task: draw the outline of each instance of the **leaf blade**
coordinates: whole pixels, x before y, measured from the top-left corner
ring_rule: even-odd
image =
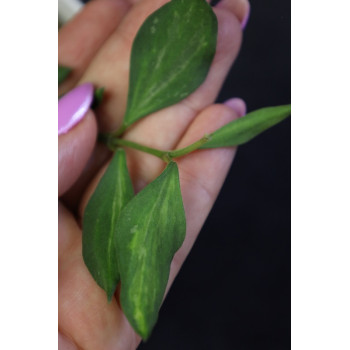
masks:
[[[98,285],[105,290],[109,301],[111,300],[120,277],[116,254],[117,254],[115,232],[115,226],[119,215],[122,209],[131,199],[134,193],[130,177],[127,169],[125,151],[121,149],[116,151],[114,156],[85,209],[83,220],[83,257],[86,265]]]
[[[136,35],[132,49],[130,64],[129,91],[127,108],[123,124],[125,128],[145,116],[156,111],[174,104],[180,101],[196,90],[206,77],[216,50],[217,26],[217,19],[209,4],[204,0],[174,0],[169,2],[148,17]]]
[[[289,116],[291,112],[291,105],[281,105],[283,106],[270,107],[264,108],[254,111],[239,119],[227,124],[210,135],[210,140],[201,146],[201,149],[225,147],[237,146],[247,142],[269,128],[277,124]]]
[[[121,292],[121,304],[124,312],[136,332],[145,340],[149,337],[151,331],[156,322],[165,291],[169,275],[171,261],[175,253],[183,243],[186,231],[186,222],[179,181],[178,169],[176,163],[171,162],[160,176],[146,187],[129,202],[122,212],[117,224],[119,232],[117,238],[119,251],[118,258],[120,269],[122,285]]]

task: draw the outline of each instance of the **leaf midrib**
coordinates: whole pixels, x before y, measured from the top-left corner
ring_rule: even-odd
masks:
[[[141,99],[144,102],[140,104],[138,109],[141,111],[144,109],[145,105],[147,106],[148,103],[163,90],[165,86],[167,86],[171,85],[175,78],[183,72],[191,62],[192,58],[199,52],[202,47],[202,43],[201,45],[197,47],[197,48],[190,57],[189,59],[184,62],[177,71],[173,71],[173,74],[170,75],[170,78],[164,81],[160,84],[159,83],[158,88],[155,89],[148,94],[148,98],[146,100],[145,98]]]
[[[146,234],[144,238],[143,244],[144,242],[144,245],[147,240],[147,236],[148,238],[150,224],[154,216],[154,214],[156,207],[159,207],[159,202],[157,199],[152,206],[151,211],[150,209],[150,214],[144,226]],[[162,197],[164,190],[167,186],[169,181],[164,181],[160,188],[158,196]],[[139,283],[137,284],[139,288],[139,290],[142,289],[143,283],[145,277],[145,273],[140,273],[141,277]],[[138,299],[134,299],[134,304],[137,309],[140,309],[140,306],[142,306],[142,301]],[[144,263],[141,266],[142,266],[142,270],[144,270]],[[142,293],[138,293],[135,295],[142,295]],[[146,320],[143,320],[143,324],[144,322]],[[154,293],[151,294],[154,296]]]

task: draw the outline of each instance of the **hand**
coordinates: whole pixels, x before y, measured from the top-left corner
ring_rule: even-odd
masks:
[[[84,264],[81,253],[81,219],[86,204],[106,168],[106,162],[110,155],[104,147],[96,144],[97,130],[110,131],[117,129],[122,120],[127,98],[129,59],[132,41],[138,29],[146,17],[167,1],[163,0],[95,0],[87,5],[75,18],[59,31],[59,63],[73,68],[73,75],[59,88],[59,94],[65,93],[77,85],[87,82],[106,88],[106,99],[95,115],[89,110],[83,119],[67,133],[59,136],[59,250],[58,300],[59,306],[59,349],[135,349],[141,340],[131,328],[118,303],[119,289],[111,303],[107,302],[105,292],[96,284]],[[184,147],[245,113],[245,103],[238,99],[229,100],[226,105],[212,105],[228,71],[238,53],[242,37],[241,23],[245,21],[250,7],[246,0],[222,0],[215,9],[219,24],[217,52],[206,81],[189,97],[178,104],[155,113],[139,122],[125,134],[126,138],[158,149],[174,149]],[[191,248],[219,192],[236,151],[230,148],[198,151],[178,160],[181,186],[187,222],[186,241],[176,254],[172,263],[168,285],[168,290]],[[136,192],[141,189],[161,172],[165,164],[156,157],[127,148],[128,164]]]

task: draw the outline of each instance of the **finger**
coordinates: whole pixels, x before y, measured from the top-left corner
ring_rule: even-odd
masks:
[[[187,99],[178,104],[155,113],[143,119],[130,129],[125,136],[126,139],[144,144],[150,147],[166,150],[167,149],[173,149],[189,125],[196,116],[201,108],[205,106],[214,99],[234,58],[238,54],[239,42],[230,39],[241,36],[241,30],[238,20],[231,14],[225,11],[218,11],[219,27],[219,32],[218,49],[214,61],[207,79],[201,87]],[[145,155],[144,153],[128,149],[129,162],[131,175],[136,175],[134,184],[137,190],[139,190],[156,177],[162,169],[163,165],[162,161],[150,155]],[[107,114],[110,107],[115,102],[111,101],[105,106]]]
[[[168,288],[168,290],[185,259],[189,253],[219,193],[236,152],[236,148],[221,148],[217,149],[199,150],[184,157],[178,160],[181,189],[186,216],[187,226],[186,238],[181,248],[175,255],[171,267]],[[210,133],[240,116],[241,110],[235,111],[231,108],[223,105],[215,105],[206,109],[197,117],[181,140],[177,148],[181,148],[185,147],[199,139],[205,134]]]
[[[85,166],[91,154],[95,144],[97,135],[97,124],[93,112],[88,110],[92,100],[93,92],[93,88],[91,84],[85,84],[76,88],[61,98],[58,103],[58,119],[59,124],[58,131],[59,135],[58,140],[58,196],[62,195],[77,179]]]
[[[105,102],[99,110],[99,122],[100,126],[103,131],[110,131],[116,129],[120,124],[126,107],[129,72],[129,61],[132,43],[137,31],[147,16],[153,12],[166,2],[165,0],[146,0],[137,3],[132,7],[119,27],[110,37],[101,49],[98,55],[94,58],[85,74],[82,78],[83,82],[90,81],[99,86],[105,86],[107,94]],[[194,111],[193,116],[201,109],[211,104],[216,97],[228,71],[234,60],[237,55],[241,42],[241,32],[240,23],[235,14],[229,9],[224,8],[220,9],[214,9],[218,18],[219,27],[217,49],[216,55],[208,76],[206,80],[199,89],[186,100],[182,103],[189,105]]]
[[[87,350],[103,349],[107,350],[118,349],[127,349],[136,348],[137,344],[139,340],[129,325],[121,311],[114,297],[109,304],[105,293],[95,282],[84,264],[81,253],[82,249],[81,238],[81,231],[73,217],[64,207],[63,205],[59,204],[59,217],[58,221],[59,225],[58,230],[59,235],[58,254],[59,258],[58,263],[58,318],[59,330],[62,335],[76,345],[77,348]]]
[[[77,350],[77,348],[75,344],[71,341],[65,337],[59,332],[58,335],[58,350]]]
[[[106,146],[100,143],[96,143],[91,155],[79,177],[74,183],[64,194],[60,199],[68,209],[74,213],[76,213],[78,209],[80,202],[82,194],[85,192],[87,187],[95,177],[97,172],[110,160],[111,156],[110,150],[106,148]]]
[[[141,143],[154,148],[165,149],[173,149],[197,113],[196,101],[201,100],[203,105],[207,104],[208,100],[213,100],[220,86],[229,67],[236,56],[240,45],[231,38],[241,37],[241,31],[239,23],[232,13],[224,11],[218,11],[219,25],[219,31],[218,48],[211,71],[208,84],[206,81],[202,87],[192,95],[197,94],[198,98],[192,98],[192,105],[185,100],[183,102],[155,113],[140,121],[128,131],[124,138]],[[162,161],[150,155],[128,149],[128,161],[130,172],[133,178],[136,191],[142,188],[159,174],[163,166]],[[109,95],[99,111],[99,122],[106,125],[103,121],[107,122],[112,130],[118,127],[118,119],[121,119],[120,106],[124,103],[120,96],[124,96],[126,102],[126,97],[122,89],[126,85],[123,81],[123,71],[118,71],[121,78],[115,79],[111,82],[112,73],[104,77],[106,87],[110,83]],[[110,56],[106,55],[106,66],[110,57],[115,57],[120,49],[119,61],[128,61],[128,57],[123,57],[127,39],[122,40],[114,33],[101,51],[101,56],[105,57],[104,50],[108,51]],[[94,81],[94,71],[92,67],[90,72],[92,76],[85,75],[84,79]],[[129,37],[129,47],[135,33],[123,33]],[[101,76],[105,72],[113,72],[113,68],[102,69]],[[149,9],[148,0],[143,4],[147,7],[149,12],[153,12],[156,8]],[[100,57],[96,57],[92,65],[97,67]],[[141,8],[138,18],[145,14],[145,8]],[[113,39],[112,45],[115,49],[110,49],[110,43]],[[131,25],[129,32],[136,29]],[[119,29],[124,28],[124,21]],[[161,6],[159,0],[155,5]],[[129,65],[124,62],[122,66]],[[96,79],[100,78],[97,73]],[[112,89],[117,90],[115,94]],[[110,118],[107,112],[110,111]],[[215,82],[217,82],[215,91]],[[215,77],[219,78],[218,82]],[[82,205],[80,205],[80,213]]]
[[[58,39],[58,60],[59,64],[72,68],[72,72],[64,83],[59,86],[59,95],[60,95],[71,89],[78,81],[81,77],[84,71],[96,53],[110,35],[118,26],[130,6],[126,0],[96,0],[90,2],[70,21],[59,30]]]
[[[143,120],[133,129],[126,135],[126,139],[133,139],[142,144],[149,145],[154,148],[165,150],[175,149],[175,145],[177,141],[181,136],[193,119],[193,110],[182,104],[168,109],[166,113],[161,112],[152,115]],[[134,180],[134,186],[137,193],[140,190],[157,176],[164,167],[163,161],[151,155],[132,149],[127,149],[129,170]],[[231,98],[225,102],[225,105],[236,111],[237,115],[240,117],[246,114],[246,106],[244,101],[238,98]],[[207,107],[206,114],[212,111],[211,107]],[[173,120],[178,117],[176,129]],[[162,118],[161,123],[157,120],[160,116]]]
[[[226,9],[236,14],[237,17],[241,23],[241,26],[243,30],[246,25],[249,17],[250,11],[250,4],[248,0],[222,0],[215,6],[218,8],[222,9]]]
[[[209,180],[219,185],[212,190],[212,200],[206,203],[210,206],[215,199],[214,197],[218,192],[221,186],[226,173],[225,171],[220,172],[220,169],[224,167],[223,162],[229,167],[231,162],[225,163],[225,159],[220,154],[232,154],[235,152],[230,148],[224,148],[213,150],[200,150],[183,158],[178,160],[179,166],[183,173],[187,174],[185,183],[183,188],[191,186],[190,181],[190,174],[201,176],[205,178],[206,174],[210,174],[207,185],[200,186],[204,180],[198,177],[198,182],[193,188],[207,188],[210,184]],[[203,137],[206,133],[210,133],[231,121],[243,115],[245,110],[245,103],[239,99],[234,99],[237,103],[231,103],[229,99],[227,106],[223,105],[212,105],[201,112],[191,125],[182,138],[176,148],[180,148],[185,147]],[[140,190],[147,184],[148,172],[152,173],[152,169],[145,168],[143,174],[141,166],[136,172],[133,168],[133,161],[136,152],[139,157],[145,157],[158,160],[153,156],[140,151],[127,149],[128,160],[127,158],[128,168],[132,178],[136,192]],[[84,194],[80,204],[78,216],[82,218],[86,206],[98,183],[107,169],[108,163],[98,172]],[[159,160],[160,164],[151,181],[159,174],[164,165],[163,161]],[[202,168],[209,167],[204,172],[199,165],[200,161],[203,161]],[[186,189],[182,189],[182,193],[190,193]],[[205,210],[198,217],[203,221],[201,216],[204,212],[206,218]],[[220,165],[214,165],[219,161]],[[188,166],[192,163],[192,168]],[[195,178],[191,180],[195,183]],[[192,206],[187,205],[188,209]],[[213,162],[211,166],[209,162]],[[217,169],[218,173],[215,175]]]
[[[117,348],[136,348],[140,339],[133,331],[114,298],[111,304],[107,304],[105,293],[96,285],[83,263],[81,255],[81,234],[75,221],[70,216],[70,222],[65,220],[66,224],[60,227],[59,231],[68,232],[73,230],[68,227],[76,225],[75,233],[70,233],[71,242],[66,238],[61,240],[61,248],[73,260],[67,260],[63,254],[59,253],[62,263],[60,261],[61,271],[59,282],[61,291],[67,289],[66,293],[60,292],[59,296],[65,303],[66,308],[60,312],[60,324],[64,324],[61,328],[65,335],[70,330],[70,337],[84,349],[97,348],[107,348],[113,344]],[[186,238],[183,246],[176,255],[172,264],[168,286],[169,288],[192,245],[218,193],[230,164],[234,153],[234,149],[220,149],[199,151],[179,161],[180,176],[188,229]],[[182,139],[178,147],[183,147],[195,141],[206,133],[209,133],[237,117],[239,115],[227,106],[216,105],[208,108],[199,115]],[[90,195],[106,168],[103,168],[96,178],[88,196]],[[73,288],[79,289],[79,297],[74,297]],[[90,330],[89,324],[93,325],[94,331]],[[98,321],[103,317],[104,322]],[[68,318],[67,313],[73,315]],[[96,337],[95,342],[91,337]]]
[[[71,209],[75,211],[80,198],[80,196],[85,189],[87,185],[91,180],[96,173],[96,170],[100,168],[105,162],[108,157],[108,152],[101,147],[93,152],[93,156],[89,163],[84,171],[83,176],[79,178],[79,181],[70,189],[69,193],[66,193],[63,199],[64,203]],[[177,116],[183,114],[183,111],[179,112],[177,109],[172,112]],[[177,135],[173,134],[174,141],[169,144],[169,147],[177,141]],[[189,108],[182,108],[186,113],[189,112]],[[185,114],[182,121],[186,121],[186,116]],[[183,129],[187,124],[183,124]],[[195,114],[191,113],[191,117]],[[168,138],[167,141],[171,141]],[[162,142],[161,145],[165,145]],[[142,184],[138,187],[142,187]],[[161,141],[163,140],[157,138]],[[142,164],[146,165],[145,163]],[[182,131],[179,132],[182,133]]]
[[[193,110],[198,111],[210,105],[215,101],[229,70],[237,57],[242,41],[242,35],[241,26],[236,14],[232,9],[226,8],[219,8],[215,7],[214,10],[218,20],[218,35],[216,53],[207,77],[204,83],[192,94],[186,99],[183,102],[191,107]]]
[[[134,149],[126,148],[128,168],[130,175],[132,179],[135,192],[138,192],[157,177],[164,168],[164,161],[154,156]],[[195,133],[192,131],[189,135],[198,135],[197,139],[193,139],[194,142],[203,137],[205,133],[209,133],[219,127],[223,121],[227,120],[227,115],[235,117],[240,117],[244,115],[246,111],[246,106],[244,101],[238,98],[233,98],[226,101],[225,105],[216,105],[208,107],[198,115],[189,129],[192,130],[197,125],[202,126],[201,122],[197,123],[197,119],[202,120],[213,120],[212,124],[205,125],[205,130]],[[170,136],[177,131],[167,127],[168,123],[166,121],[164,125],[160,130],[156,125],[146,133],[140,134],[136,140],[141,144],[149,145],[152,142],[152,147],[161,149],[162,144],[167,143],[166,139],[172,137]],[[97,185],[109,165],[105,164],[99,171],[91,182],[87,187],[85,192],[82,197],[78,208],[77,217],[82,218],[86,206]],[[164,115],[165,121],[171,120],[173,116],[172,114]],[[180,104],[176,110],[180,113],[186,111]],[[187,140],[183,138],[177,148],[178,148]],[[147,117],[151,119],[158,117],[155,114]],[[188,125],[189,121],[185,119],[183,123]],[[146,119],[140,123],[147,123]],[[184,135],[188,135],[188,129]],[[219,116],[223,113],[223,117]]]

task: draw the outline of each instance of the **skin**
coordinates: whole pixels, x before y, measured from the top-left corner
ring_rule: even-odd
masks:
[[[58,299],[59,349],[110,350],[136,349],[140,340],[129,324],[118,303],[119,289],[109,305],[104,291],[97,286],[84,264],[81,254],[81,218],[88,200],[105,170],[111,155],[106,148],[95,143],[98,131],[114,131],[121,123],[125,109],[128,85],[129,59],[133,39],[139,27],[147,16],[168,1],[162,0],[95,0],[90,3],[70,22],[60,29],[58,37],[59,51],[59,63],[73,68],[74,72],[59,89],[59,95],[84,82],[90,82],[106,88],[108,98],[95,114],[90,110],[83,120],[66,134],[58,136],[59,151],[58,158],[59,177],[58,190],[59,197],[58,212],[59,219],[58,236]],[[226,106],[213,103],[230,68],[239,51],[242,36],[241,23],[249,9],[247,0],[223,0],[215,9],[219,24],[217,53],[206,81],[188,98],[176,105],[155,113],[137,123],[126,132],[125,138],[159,149],[175,149],[184,147],[240,116],[245,112],[236,111]],[[187,230],[185,242],[175,256],[171,266],[168,290],[190,250],[219,192],[235,154],[234,148],[197,151],[178,160],[181,186],[187,221]],[[127,148],[128,164],[135,188],[137,192],[161,173],[165,165],[159,158]]]

